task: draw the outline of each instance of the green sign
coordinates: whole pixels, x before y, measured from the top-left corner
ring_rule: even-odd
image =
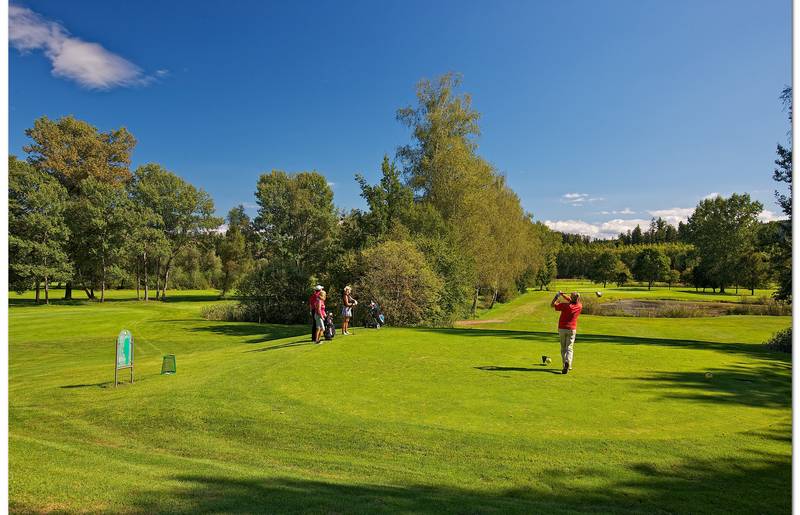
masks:
[[[133,344],[133,338],[131,334],[128,330],[124,329],[119,334],[117,339],[116,356],[116,368],[127,368],[132,366],[132,360],[133,354],[132,350]]]

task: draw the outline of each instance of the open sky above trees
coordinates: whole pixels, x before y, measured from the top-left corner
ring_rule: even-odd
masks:
[[[108,131],[125,125],[138,139],[131,165],[156,161],[213,195],[219,216],[241,202],[255,215],[253,186],[259,175],[272,169],[320,171],[330,182],[339,208],[366,207],[353,174],[360,173],[372,184],[380,177],[380,160],[409,138],[409,130],[395,119],[396,109],[414,103],[414,86],[421,77],[433,78],[448,70],[460,71],[480,118],[479,153],[507,177],[524,208],[556,229],[610,237],[658,215],[675,223],[708,195],[747,192],[767,209],[762,218],[778,217],[771,174],[776,143],[786,143],[787,123],[777,95],[790,80],[790,1],[750,2],[592,3],[537,5],[527,2],[431,6],[405,2],[376,6],[368,2],[341,5],[313,3],[289,7],[256,2],[217,3],[171,2],[108,3],[88,1],[66,4],[25,0],[10,6],[10,152],[22,156],[26,130],[42,114],[54,119],[70,114]],[[101,64],[90,69],[83,65],[89,60]]]

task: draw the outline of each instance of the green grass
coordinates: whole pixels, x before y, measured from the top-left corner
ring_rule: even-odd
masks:
[[[791,496],[791,356],[767,352],[759,342],[791,323],[791,318],[745,316],[687,319],[654,319],[581,316],[573,372],[565,376],[556,373],[559,363],[554,313],[548,307],[553,292],[532,292],[481,315],[486,320],[503,320],[470,328],[354,330],[357,334],[315,347],[306,340],[308,328],[205,321],[198,314],[217,292],[182,293],[168,303],[124,301],[36,306],[12,297],[10,311],[9,417],[9,490],[11,511],[100,511],[154,513],[283,512],[348,513],[361,512],[620,513],[789,513]],[[135,334],[136,383],[113,388],[113,339],[123,326]],[[160,377],[161,356],[176,353],[178,374]],[[657,298],[690,293],[622,290],[613,295]],[[540,366],[543,353],[554,358],[551,367]]]

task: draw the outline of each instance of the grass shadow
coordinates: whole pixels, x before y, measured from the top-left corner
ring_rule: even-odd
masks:
[[[193,332],[210,332],[215,334],[237,338],[248,338],[245,343],[257,344],[280,339],[295,337],[308,333],[310,340],[310,331],[309,326],[272,324],[261,324],[246,322],[221,322],[209,325],[205,325],[188,329]]]
[[[77,384],[60,386],[59,388],[64,389],[89,388],[95,387],[100,388],[106,388],[113,387],[114,385],[113,381],[106,381],[104,382],[88,384]]]
[[[689,372],[675,371],[659,372],[650,376],[634,379],[661,393],[662,398],[689,400],[702,403],[718,403],[784,409],[791,407],[791,367],[756,365],[736,365],[725,369],[710,369],[711,377],[707,377],[705,372]]]
[[[791,364],[791,354],[777,352],[767,349],[764,345],[741,343],[724,343],[694,340],[608,335],[579,333],[576,340],[580,343],[611,344],[618,345],[643,345],[718,351],[746,356],[768,359],[778,363]],[[532,340],[557,341],[558,335],[554,332],[530,331],[480,328],[426,328],[418,330],[463,337],[498,337],[512,339],[534,341]]]
[[[543,471],[540,482],[532,483],[520,480],[520,486],[493,490],[485,489],[477,490],[448,486],[426,485],[346,484],[327,481],[280,477],[186,474],[170,477],[171,488],[140,492],[131,499],[132,506],[140,513],[206,514],[213,513],[582,513],[787,513],[791,510],[791,456],[778,454],[742,456],[709,460],[689,458],[668,466],[658,466],[645,462],[634,462],[614,470],[581,467],[577,474],[595,478],[591,483],[576,481],[576,469],[564,467]]]
[[[551,368],[542,368],[544,367],[536,368],[514,367],[492,366],[480,366],[478,367],[473,367],[476,369],[486,371],[506,371],[529,372],[549,372],[549,373],[561,375],[561,370],[558,371]]]
[[[285,343],[262,348],[249,350],[245,352],[262,352],[282,349],[303,346],[312,345],[316,345],[310,339],[306,340],[302,340],[289,342]]]

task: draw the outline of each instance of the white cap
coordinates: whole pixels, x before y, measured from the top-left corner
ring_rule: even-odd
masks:
[[[324,289],[325,288],[321,285],[316,285],[314,289],[317,291],[320,291]]]

